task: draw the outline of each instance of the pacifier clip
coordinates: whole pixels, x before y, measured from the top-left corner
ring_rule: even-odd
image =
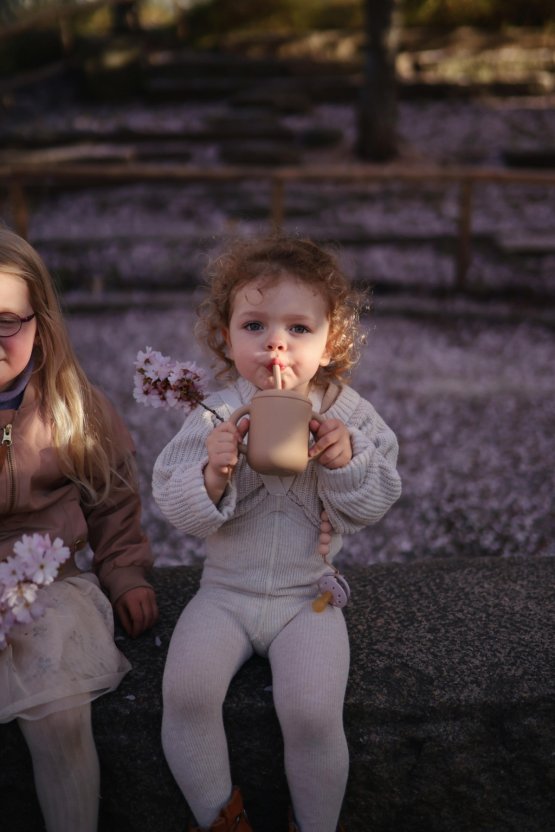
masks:
[[[350,597],[350,588],[345,578],[340,574],[338,569],[327,561],[330,550],[332,527],[325,509],[320,514],[320,530],[318,552],[331,571],[324,574],[317,584],[320,594],[312,603],[313,610],[318,613],[324,611],[328,604],[341,608],[345,607]]]

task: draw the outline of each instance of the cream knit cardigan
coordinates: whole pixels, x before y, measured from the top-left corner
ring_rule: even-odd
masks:
[[[348,386],[341,386],[333,402],[325,412],[326,418],[340,418],[349,429],[353,453],[351,461],[341,469],[328,469],[316,462],[308,464],[306,470],[288,482],[280,496],[273,487],[269,492],[266,481],[280,479],[263,477],[251,470],[242,454],[230,483],[217,506],[211,501],[204,485],[203,469],[207,463],[206,437],[216,424],[216,418],[200,406],[188,414],[181,429],[157,458],[153,474],[153,495],[162,512],[175,527],[191,535],[206,539],[206,562],[203,579],[212,572],[217,576],[234,568],[245,571],[244,553],[247,548],[260,547],[267,534],[268,518],[277,512],[291,514],[292,523],[281,523],[278,542],[288,561],[295,562],[297,552],[316,549],[322,507],[327,512],[334,531],[330,557],[334,557],[341,545],[341,534],[355,532],[378,521],[401,495],[401,483],[396,468],[398,444],[395,436],[370,403]],[[286,581],[293,586],[312,583],[325,568],[321,560],[313,557],[304,579],[298,569]],[[232,398],[243,404],[250,402],[257,389],[242,377],[231,388]],[[213,393],[205,402],[227,420],[233,409],[225,400],[225,394]],[[333,390],[327,389],[323,402],[333,397]],[[301,524],[307,527],[307,538],[300,532]]]

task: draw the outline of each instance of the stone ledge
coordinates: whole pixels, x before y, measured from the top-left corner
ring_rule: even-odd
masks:
[[[555,559],[474,559],[382,565],[348,570],[354,598],[347,612],[352,648],[352,668],[344,709],[351,755],[351,772],[343,816],[348,832],[547,832],[555,816]],[[200,570],[186,567],[156,569],[155,578],[161,603],[162,619],[155,629],[134,642],[118,633],[118,643],[135,667],[116,692],[94,703],[94,724],[102,767],[101,832],[185,832],[188,810],[165,763],[160,744],[161,675],[174,621],[197,587]],[[285,832],[287,803],[280,734],[271,699],[269,666],[257,657],[248,662],[233,681],[225,708],[235,781],[241,784],[256,832]],[[34,797],[28,754],[14,722],[2,728],[3,764],[0,768],[0,795],[3,823],[10,832],[38,832],[43,829]]]

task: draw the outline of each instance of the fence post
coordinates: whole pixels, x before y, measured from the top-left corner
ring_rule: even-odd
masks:
[[[472,180],[468,178],[463,178],[460,183],[459,200],[458,237],[456,259],[456,290],[463,290],[466,285],[466,278],[470,263],[470,247],[471,239],[473,184]]]
[[[68,56],[73,52],[75,43],[75,38],[71,20],[62,12],[59,17],[58,22],[61,43],[64,57]]]

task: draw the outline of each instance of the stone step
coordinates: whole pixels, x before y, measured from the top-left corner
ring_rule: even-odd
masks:
[[[501,155],[506,165],[513,168],[544,169],[551,169],[555,168],[555,142],[548,146],[525,149],[526,148],[508,148],[502,151]]]
[[[144,92],[151,101],[208,101],[232,99],[250,94],[283,95],[294,93],[303,96],[311,103],[353,103],[358,98],[361,81],[359,76],[343,76],[331,75],[309,75],[292,78],[284,78],[276,77],[265,79],[262,86],[258,77],[245,78],[209,77],[196,77],[192,78],[176,77],[147,76],[144,81]]]
[[[192,151],[183,140],[177,139],[173,141],[142,141],[133,143],[96,141],[38,146],[33,149],[18,150],[9,148],[0,149],[0,164],[50,164],[74,162],[84,163],[95,162],[101,163],[114,162],[157,161],[161,160],[187,162],[192,158]]]
[[[280,58],[276,57],[260,58],[222,51],[204,52],[200,50],[166,50],[147,53],[144,63],[144,73],[159,77],[168,77],[179,78],[186,77],[251,79],[256,78],[272,79],[277,77],[290,78],[313,76],[320,77],[324,75],[345,76],[361,73],[361,61],[352,60],[348,61],[314,60],[307,58]]]
[[[224,228],[216,235],[206,235],[206,228],[192,230],[190,221],[178,223],[168,217],[168,222],[157,230],[138,227],[132,233],[119,227],[112,233],[108,222],[92,236],[38,237],[33,241],[64,290],[81,290],[93,293],[137,290],[146,292],[183,291],[200,287],[206,257],[217,253],[223,237],[236,231],[230,219],[227,233]],[[417,234],[401,236],[355,228],[319,228],[316,234],[312,222],[305,233],[318,242],[331,245],[338,250],[353,279],[371,287],[380,297],[389,292],[410,291],[416,294],[454,291],[456,287],[456,261],[457,239],[453,233]],[[531,300],[555,297],[555,285],[549,264],[552,251],[520,254],[518,263],[514,261],[514,254],[501,251],[491,235],[482,234],[473,239],[472,254],[477,264],[473,265],[467,278],[466,290],[483,298],[522,296]],[[256,212],[251,208],[252,226],[270,228],[265,207]],[[286,227],[290,232],[303,234],[304,223],[291,220]]]
[[[0,147],[12,149],[26,150],[47,147],[56,148],[85,142],[90,143],[130,144],[157,143],[162,147],[167,142],[174,142],[178,140],[192,142],[223,141],[227,139],[248,138],[294,138],[294,132],[275,118],[242,113],[235,116],[220,116],[206,117],[201,126],[186,130],[159,131],[151,129],[145,130],[126,128],[107,129],[101,133],[93,129],[79,129],[68,131],[36,130],[14,134],[7,132],[0,138]]]
[[[510,234],[504,234],[496,235],[495,240],[500,250],[504,253],[514,255],[546,255],[555,253],[555,235],[552,233],[534,233],[529,231],[525,233],[514,232]]]
[[[148,157],[167,159],[168,151],[190,143],[194,145],[212,143],[218,145],[239,140],[285,142],[324,147],[335,144],[343,138],[340,128],[312,127],[300,127],[294,130],[273,115],[241,111],[235,114],[207,116],[200,125],[190,129],[164,131],[116,128],[102,132],[92,129],[84,129],[67,131],[31,130],[15,134],[6,132],[0,138],[0,161],[5,163],[35,161],[34,156],[25,156],[30,151],[42,149],[54,155],[59,154],[60,159],[78,159],[81,148],[86,156],[102,158],[103,148],[108,159],[110,149],[113,154],[123,155],[123,151],[115,148],[111,149],[111,145],[126,145],[134,150],[135,156],[142,157],[148,150]],[[93,155],[93,146],[100,148]]]
[[[351,762],[349,782],[342,817],[348,832],[465,832],[469,830],[545,832],[552,828],[555,806],[553,749],[555,745],[555,558],[476,558],[442,559],[350,569],[347,574],[352,590],[352,603],[345,609],[351,644],[351,668],[344,712]],[[162,616],[154,629],[134,641],[117,632],[117,643],[134,667],[117,690],[93,703],[94,728],[102,769],[100,832],[184,832],[189,810],[168,769],[160,743],[162,673],[171,632],[182,609],[198,587],[199,569],[191,567],[160,568],[153,572]],[[270,668],[265,660],[256,657],[248,661],[233,680],[224,707],[234,783],[241,785],[254,829],[263,832],[284,832],[289,801],[284,772],[282,739],[272,701]],[[0,797],[4,826],[12,832],[41,829],[28,753],[15,722],[2,727],[3,755],[10,764],[0,767]]]

